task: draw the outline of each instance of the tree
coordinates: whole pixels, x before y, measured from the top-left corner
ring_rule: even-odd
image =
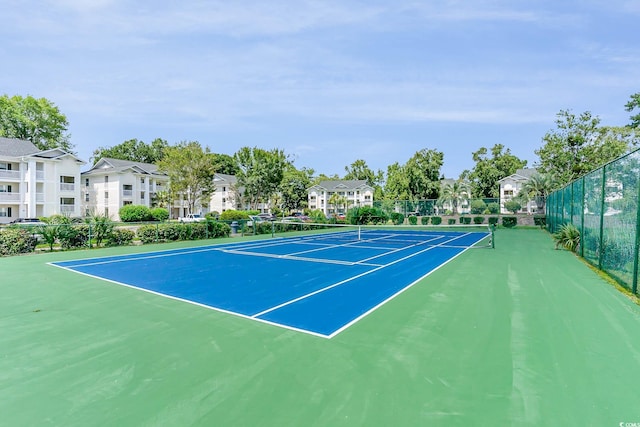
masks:
[[[534,153],[540,157],[539,166],[541,172],[552,175],[557,179],[560,187],[608,162],[622,155],[633,145],[638,145],[638,134],[631,128],[599,127],[600,119],[587,111],[578,116],[567,110],[561,110],[557,115],[556,125],[557,129],[549,132],[543,137],[544,145]]]
[[[66,151],[70,152],[72,148],[68,131],[69,124],[65,115],[61,113],[56,105],[44,98],[37,99],[31,96],[23,97],[18,95],[11,97],[4,95],[0,98],[0,137],[15,138],[30,141],[41,150],[46,150],[54,148],[60,148]]]
[[[239,169],[234,157],[226,154],[222,154],[212,153],[210,156],[215,169],[216,173],[231,175],[236,175]]]
[[[333,206],[334,206],[334,210],[336,213],[340,211],[339,207],[346,207],[347,199],[345,196],[342,196],[337,193],[333,193],[329,199],[328,203]]]
[[[533,174],[523,185],[518,196],[523,199],[528,200],[534,200],[538,209],[544,211],[547,196],[558,187],[558,186],[554,178],[548,174]]]
[[[170,184],[169,189],[172,201],[181,199],[186,202],[188,213],[193,213],[196,205],[201,204],[207,204],[211,194],[215,191],[214,176],[215,171],[209,157],[209,148],[203,149],[198,141],[182,142],[176,145],[165,148],[163,159],[157,163],[159,170],[168,174]]]
[[[459,180],[452,183],[446,183],[442,188],[442,194],[438,201],[441,204],[448,204],[451,206],[454,213],[459,213],[458,207],[470,198],[470,190],[468,185]]]
[[[282,181],[280,185],[280,190],[282,205],[282,209],[290,211],[296,210],[303,206],[306,206],[308,195],[307,190],[310,186],[310,180],[308,175],[304,170],[300,171],[296,169],[291,164],[285,170]]]
[[[409,159],[404,168],[405,173],[407,174],[409,191],[412,200],[431,199],[437,199],[440,191],[440,171],[443,164],[444,153],[431,149],[424,149],[415,153],[413,157]]]
[[[169,145],[167,141],[156,137],[149,145],[142,141],[135,139],[128,140],[115,146],[109,148],[105,147],[100,147],[94,150],[92,157],[94,165],[100,159],[105,157],[151,164],[155,164],[164,158],[164,151]]]
[[[234,158],[238,166],[238,172],[236,175],[238,181],[238,185],[245,188],[244,196],[252,208],[257,208],[258,203],[268,202],[272,195],[278,190],[283,178],[285,169],[290,163],[283,151],[278,149],[274,149],[269,151],[263,149],[244,147],[234,154]]]
[[[359,159],[355,161],[349,166],[346,166],[345,169],[346,174],[344,177],[345,180],[365,180],[369,186],[374,187],[379,186],[383,178],[383,174],[382,171],[375,172],[369,168],[364,160]]]
[[[630,100],[625,106],[625,111],[631,112],[636,108],[640,109],[640,91],[630,96]],[[640,111],[639,113],[631,116],[631,123],[628,127],[635,128],[640,128]]]
[[[489,158],[489,149],[482,147],[471,155],[475,164],[474,168],[470,171],[463,172],[463,177],[469,180],[471,184],[471,192],[473,197],[482,198],[499,198],[499,180],[515,173],[517,170],[526,166],[527,160],[522,160],[512,154],[508,148],[504,151],[504,145],[500,144],[495,144],[491,149]]]
[[[410,198],[409,179],[405,171],[405,167],[397,162],[387,167],[387,177],[384,189],[384,197],[389,200],[406,200]]]
[[[521,203],[517,200],[515,198],[504,203],[504,206],[506,210],[511,212],[515,215],[519,210],[523,209]]]

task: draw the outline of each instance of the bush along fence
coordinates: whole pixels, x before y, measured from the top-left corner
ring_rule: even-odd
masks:
[[[0,256],[7,256],[34,252],[38,246],[51,251],[55,249],[64,250],[110,246],[127,246],[137,239],[143,244],[185,240],[211,239],[231,236],[231,227],[223,222],[210,221],[184,224],[180,223],[116,223],[109,221],[101,220],[88,223],[68,223],[60,224],[56,223],[34,226],[9,226],[0,230]]]
[[[592,265],[604,271],[633,293],[638,294],[640,234],[640,185],[638,172],[640,168],[640,151],[636,150],[599,168],[576,180],[550,195],[547,200],[547,228],[552,233],[566,232],[565,224],[572,224],[579,234],[579,242],[574,250]]]

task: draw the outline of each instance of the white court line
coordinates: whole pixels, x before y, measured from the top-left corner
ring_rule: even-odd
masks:
[[[375,267],[380,266],[380,264],[369,264],[357,262],[337,260],[317,258],[301,257],[293,255],[287,254],[282,254],[282,255],[266,253],[229,250],[224,251],[228,253],[243,255],[282,259],[300,261],[304,261],[320,263],[335,264],[352,266],[357,264],[362,265],[374,266]]]
[[[441,245],[434,245],[422,250],[386,264],[347,279],[341,281],[307,294],[285,302],[253,315],[253,318],[263,315],[302,300],[349,282],[395,264],[423,253],[431,250],[440,246]],[[469,235],[471,233],[464,233],[466,234],[445,241],[443,244]]]

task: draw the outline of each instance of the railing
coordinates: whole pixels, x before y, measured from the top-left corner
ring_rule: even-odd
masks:
[[[6,170],[0,170],[0,178],[11,179],[20,179],[20,171]]]
[[[132,197],[133,195],[133,190],[123,190],[122,194],[124,198],[125,197]]]
[[[43,171],[36,171],[36,180],[37,180],[41,181],[45,179],[45,172]]]
[[[60,191],[64,191],[69,192],[75,191],[75,184],[73,183],[60,183]]]
[[[45,197],[44,193],[36,193],[36,202],[39,203],[43,203],[45,199]]]
[[[20,202],[20,193],[14,192],[0,192],[0,203],[15,202]]]
[[[63,214],[68,213],[66,214],[71,214],[75,212],[75,205],[60,205],[60,212]]]

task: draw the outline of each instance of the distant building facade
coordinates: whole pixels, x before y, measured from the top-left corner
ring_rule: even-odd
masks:
[[[81,209],[80,174],[82,165],[86,163],[70,153],[58,148],[41,151],[33,143],[24,140],[0,137],[0,224],[4,224],[20,218],[33,218],[50,216],[56,214],[61,214],[73,217],[81,216]]]
[[[512,213],[505,208],[505,203],[517,197],[526,182],[533,176],[540,173],[534,168],[523,168],[518,170],[513,174],[508,176],[498,181],[500,185],[500,209],[502,214]],[[525,213],[535,213],[539,208],[536,204],[535,200],[531,200],[519,211]]]
[[[326,215],[344,214],[349,209],[353,207],[368,206],[373,206],[374,196],[374,188],[367,184],[366,180],[324,180],[308,189],[308,207],[312,210],[320,210]]]

